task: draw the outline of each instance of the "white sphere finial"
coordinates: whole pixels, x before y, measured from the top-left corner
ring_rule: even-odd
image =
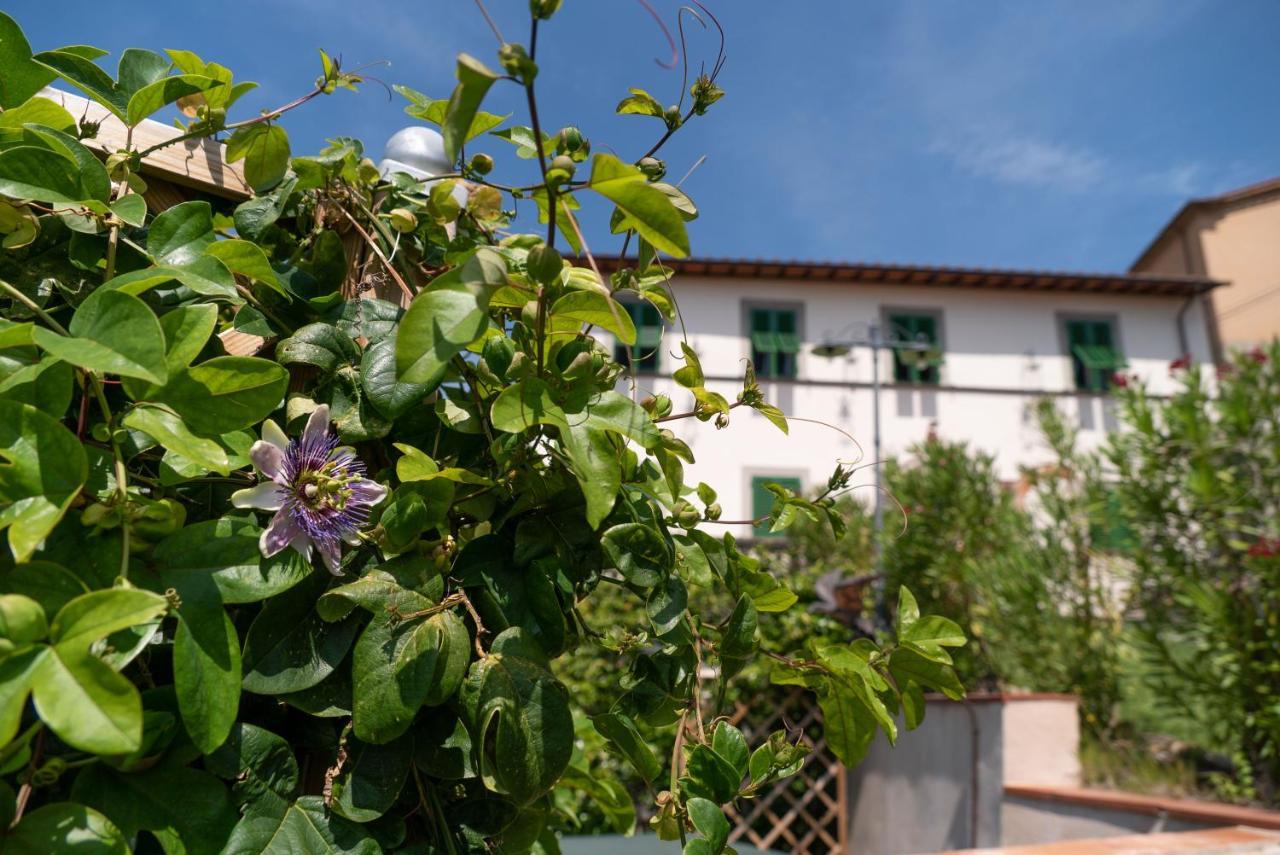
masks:
[[[385,177],[395,172],[404,172],[419,180],[425,180],[451,171],[451,165],[445,154],[442,136],[434,130],[423,126],[410,126],[399,131],[390,137],[385,146],[384,157],[379,164],[379,171]]]

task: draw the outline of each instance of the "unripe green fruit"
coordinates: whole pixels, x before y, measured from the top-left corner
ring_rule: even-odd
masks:
[[[100,422],[93,425],[90,432],[92,437],[99,442],[108,442],[110,438],[110,429],[106,423]]]
[[[572,178],[576,170],[576,165],[573,159],[567,155],[558,155],[552,160],[548,170],[547,179],[549,183],[556,184],[565,183]]]
[[[416,216],[411,210],[404,208],[395,208],[389,214],[390,225],[398,232],[403,233],[412,232],[417,226],[418,222]]]
[[[484,153],[478,153],[471,158],[469,166],[472,171],[480,175],[486,175],[490,173],[494,167],[494,161],[492,157]]]
[[[546,285],[558,282],[563,266],[563,259],[559,252],[543,241],[529,251],[526,263],[528,274],[537,282]]]

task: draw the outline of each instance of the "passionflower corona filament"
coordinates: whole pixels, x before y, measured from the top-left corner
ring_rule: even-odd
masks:
[[[258,541],[263,556],[270,557],[291,546],[310,560],[313,545],[330,571],[338,576],[342,543],[359,544],[358,530],[367,522],[370,509],[386,496],[385,486],[365,478],[366,468],[350,447],[339,447],[337,437],[329,432],[329,406],[321,405],[312,413],[300,437],[291,441],[273,421],[267,419],[262,428],[262,438],[250,448],[250,460],[266,480],[256,486],[235,492],[230,499],[235,507],[276,512]]]

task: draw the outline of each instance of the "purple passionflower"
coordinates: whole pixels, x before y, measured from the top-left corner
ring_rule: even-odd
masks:
[[[386,487],[365,477],[365,467],[350,447],[339,447],[337,437],[329,432],[329,406],[320,404],[311,415],[300,438],[291,441],[274,421],[266,420],[262,427],[262,438],[250,448],[250,458],[265,480],[253,488],[238,491],[230,497],[234,507],[276,512],[260,539],[260,551],[268,558],[291,546],[309,560],[314,545],[329,571],[338,576],[342,541],[355,546],[360,542],[358,532],[368,519],[370,509],[386,496]]]

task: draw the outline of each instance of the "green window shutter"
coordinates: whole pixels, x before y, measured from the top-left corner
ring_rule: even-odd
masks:
[[[901,383],[936,385],[941,381],[938,368],[943,362],[942,352],[936,348],[924,351],[904,347],[894,349],[894,381]],[[931,314],[892,314],[888,318],[891,335],[915,341],[923,341],[934,345],[938,344],[937,318]]]
[[[752,361],[760,378],[789,378],[796,376],[797,355],[800,348],[800,340],[797,327],[797,314],[794,310],[758,308],[750,310],[748,336],[751,343]]]
[[[660,344],[664,328],[661,316],[656,307],[647,303],[622,303],[632,320],[637,332],[636,344],[628,346],[620,342],[615,342],[615,360],[639,373],[653,373],[659,371],[660,359]]]
[[[1111,322],[1104,320],[1068,320],[1066,324],[1066,335],[1069,353],[1072,360],[1074,381],[1077,389],[1084,391],[1103,392],[1109,388],[1112,375],[1126,364],[1113,343],[1113,330]]]
[[[752,519],[758,519],[769,514],[773,507],[775,496],[764,485],[771,483],[775,483],[787,489],[797,493],[801,490],[801,479],[793,477],[759,476],[752,478],[751,484],[752,504]],[[783,533],[771,533],[769,529],[772,523],[766,522],[753,528],[753,536],[759,538],[774,538],[783,536]]]
[[[1093,547],[1108,552],[1125,554],[1133,552],[1136,542],[1132,531],[1123,515],[1119,496],[1115,490],[1107,490],[1105,503],[1100,516],[1092,521],[1090,528],[1090,535]]]

